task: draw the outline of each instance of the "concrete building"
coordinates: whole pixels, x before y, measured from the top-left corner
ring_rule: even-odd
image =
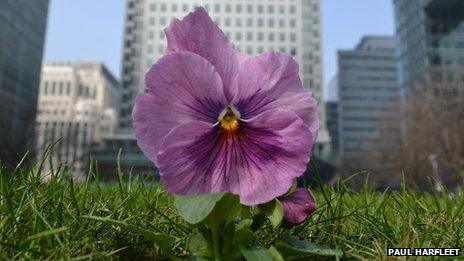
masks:
[[[330,136],[331,144],[331,155],[330,160],[334,163],[338,163],[339,151],[339,139],[338,116],[338,76],[336,75],[329,83],[326,104],[326,125]]]
[[[173,18],[182,18],[199,5],[203,6],[240,51],[250,54],[256,54],[273,50],[289,53],[300,63],[300,75],[304,86],[312,91],[319,104],[321,127],[315,149],[315,154],[323,158],[328,156],[330,148],[330,139],[325,124],[325,106],[323,95],[322,82],[321,19],[320,0],[287,0],[283,1],[271,0],[266,1],[228,0],[181,0],[177,1],[165,0],[127,0],[123,54],[122,83],[124,91],[121,106],[119,127],[124,128],[131,128],[131,113],[135,95],[145,89],[144,78],[145,74],[152,64],[163,55],[166,45],[166,41],[163,29],[167,27]]]
[[[392,126],[384,123],[392,122],[392,118],[398,115],[399,91],[397,83],[397,74],[395,58],[395,43],[393,37],[373,36],[368,36],[363,38],[353,50],[343,50],[338,52],[338,119],[340,154],[343,166],[348,169],[360,170],[366,166],[366,160],[374,154],[384,149],[384,135],[395,136],[400,126]]]
[[[0,5],[0,161],[10,167],[15,166],[25,154],[27,150],[32,149],[37,98],[41,66],[48,11],[49,0],[20,1],[16,0],[1,0]]]
[[[94,150],[100,145],[103,138],[114,133],[114,129],[117,125],[117,114],[119,109],[120,95],[120,87],[117,81],[101,62],[45,62],[42,69],[36,125],[36,149],[38,157],[43,156],[48,145],[61,139],[54,147],[52,151],[52,163],[56,168],[60,164],[67,164],[70,168],[72,175],[76,177],[81,177],[87,169],[88,165],[89,152]],[[46,173],[51,167],[47,164],[44,170]]]
[[[427,85],[440,84],[441,87],[449,87],[451,95],[455,95],[460,86],[455,86],[454,82],[462,82],[464,73],[464,1],[458,0],[394,0],[395,24],[400,87],[405,92],[421,85]]]

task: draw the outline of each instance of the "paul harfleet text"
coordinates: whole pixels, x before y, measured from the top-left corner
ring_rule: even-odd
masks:
[[[461,249],[459,248],[387,248],[387,256],[459,256],[460,254]]]

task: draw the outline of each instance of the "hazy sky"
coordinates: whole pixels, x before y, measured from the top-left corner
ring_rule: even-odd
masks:
[[[51,0],[44,56],[46,60],[102,60],[119,79],[121,63],[124,8],[125,0]],[[393,35],[393,23],[392,0],[322,0],[323,47],[324,57],[324,82],[328,82],[336,72],[336,50],[352,48],[362,36],[368,34]]]

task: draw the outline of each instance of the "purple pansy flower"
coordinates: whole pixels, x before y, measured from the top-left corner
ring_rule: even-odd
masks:
[[[251,57],[238,53],[203,8],[198,8],[182,20],[174,20],[165,31],[168,44],[165,55],[156,62],[146,75],[147,91],[138,95],[135,102],[133,113],[134,128],[138,144],[146,156],[157,165],[163,185],[170,194],[197,194],[216,193],[226,191],[239,195],[242,204],[253,205],[264,203],[287,192],[294,179],[305,171],[319,126],[317,106],[310,92],[304,90],[298,75],[298,65],[288,54],[271,52]]]
[[[304,188],[297,188],[294,192],[289,195],[279,197],[279,201],[280,201],[284,210],[284,221],[282,226],[286,228],[291,228],[296,225],[300,224],[306,220],[316,209],[316,203],[314,198],[311,194],[308,189]]]

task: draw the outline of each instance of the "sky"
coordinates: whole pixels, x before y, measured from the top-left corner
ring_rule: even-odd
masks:
[[[78,61],[82,60],[103,61],[118,79],[120,78],[122,51],[122,44],[125,0],[51,0],[50,4],[44,56],[44,60],[67,60]],[[337,69],[336,54],[338,49],[348,49],[353,48],[363,35],[393,35],[394,31],[392,0],[321,0],[322,4],[323,47],[324,75],[324,81],[326,85],[335,74]]]

